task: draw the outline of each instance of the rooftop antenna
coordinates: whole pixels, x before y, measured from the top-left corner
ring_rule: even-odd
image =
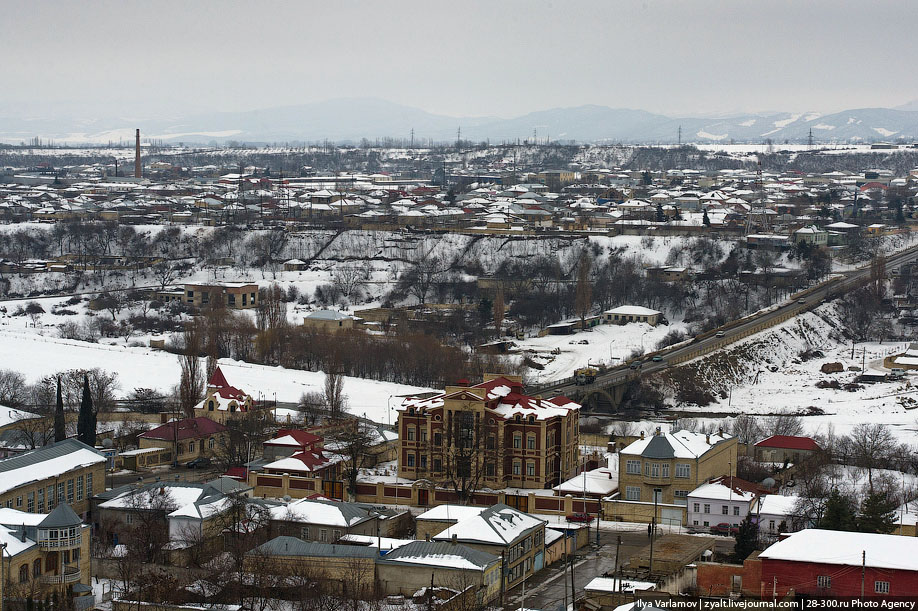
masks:
[[[680,124],[678,127],[678,146],[681,147],[682,141],[682,127]]]
[[[410,143],[409,148],[413,149],[414,145],[414,128],[411,128],[410,137]]]
[[[457,151],[461,152],[461,127],[460,125],[457,129],[457,140],[456,145]]]

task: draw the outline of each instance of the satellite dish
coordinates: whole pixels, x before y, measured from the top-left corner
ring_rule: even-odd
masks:
[[[774,488],[774,487],[776,483],[774,479],[770,477],[768,477],[761,481],[761,485],[766,488],[770,489]]]
[[[785,487],[792,488],[795,486],[795,481],[793,480],[789,480],[785,484],[784,483]]]
[[[107,449],[108,449],[112,448],[113,444],[112,439],[108,438],[106,438],[102,440],[102,446]]]
[[[288,503],[292,500],[292,497],[289,495],[285,495],[283,498],[284,501]]]

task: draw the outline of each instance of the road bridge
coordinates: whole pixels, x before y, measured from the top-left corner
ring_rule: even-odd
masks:
[[[534,395],[563,395],[592,407],[598,411],[617,411],[629,386],[645,375],[656,373],[724,348],[754,334],[775,326],[815,307],[827,300],[832,299],[866,284],[870,279],[871,267],[867,266],[839,275],[793,295],[790,299],[697,336],[688,341],[649,354],[601,373],[592,384],[577,385],[574,376],[539,385],[528,385],[527,392]],[[898,252],[887,257],[884,267],[887,271],[918,259],[918,245]]]

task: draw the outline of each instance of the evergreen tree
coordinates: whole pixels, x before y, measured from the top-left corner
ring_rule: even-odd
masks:
[[[661,204],[659,202],[656,206],[656,216],[655,220],[660,223],[666,221],[666,217]]]
[[[84,378],[84,385],[78,419],[78,440],[92,447],[95,447],[96,435],[96,416],[93,409],[93,404],[87,374]]]
[[[735,537],[734,561],[742,563],[758,546],[758,525],[750,520],[748,515],[742,522]]]
[[[54,441],[57,442],[64,440],[66,437],[66,425],[63,405],[61,383],[60,376],[57,379],[57,386],[56,405],[54,417]]]
[[[894,500],[884,493],[876,492],[869,495],[863,500],[857,520],[857,531],[869,533],[890,534],[895,528],[895,512],[897,505]]]
[[[704,209],[703,212],[702,222],[704,226],[709,227],[710,225],[710,218],[709,220],[707,209]]]
[[[856,529],[856,516],[855,505],[851,499],[840,494],[837,489],[832,491],[826,502],[825,509],[823,516],[819,523],[819,528],[831,530],[852,531]]]

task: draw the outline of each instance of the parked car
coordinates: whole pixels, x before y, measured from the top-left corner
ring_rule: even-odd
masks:
[[[634,370],[639,369],[642,367],[643,363],[640,361],[633,361],[629,366],[630,369]]]
[[[723,331],[718,331],[717,333],[716,331],[715,337],[720,338],[726,337],[725,336],[725,332]]]
[[[734,526],[729,523],[724,522],[711,527],[710,530],[712,534],[725,535],[736,535],[739,531],[738,526]]]
[[[594,517],[589,514],[585,513],[576,513],[565,516],[568,522],[591,523],[593,521]]]
[[[211,465],[211,461],[210,458],[204,457],[198,457],[186,463],[186,467],[191,469],[200,468],[206,467]]]
[[[652,357],[651,361],[652,360],[654,362],[659,362],[663,361],[663,357],[659,355]]]

